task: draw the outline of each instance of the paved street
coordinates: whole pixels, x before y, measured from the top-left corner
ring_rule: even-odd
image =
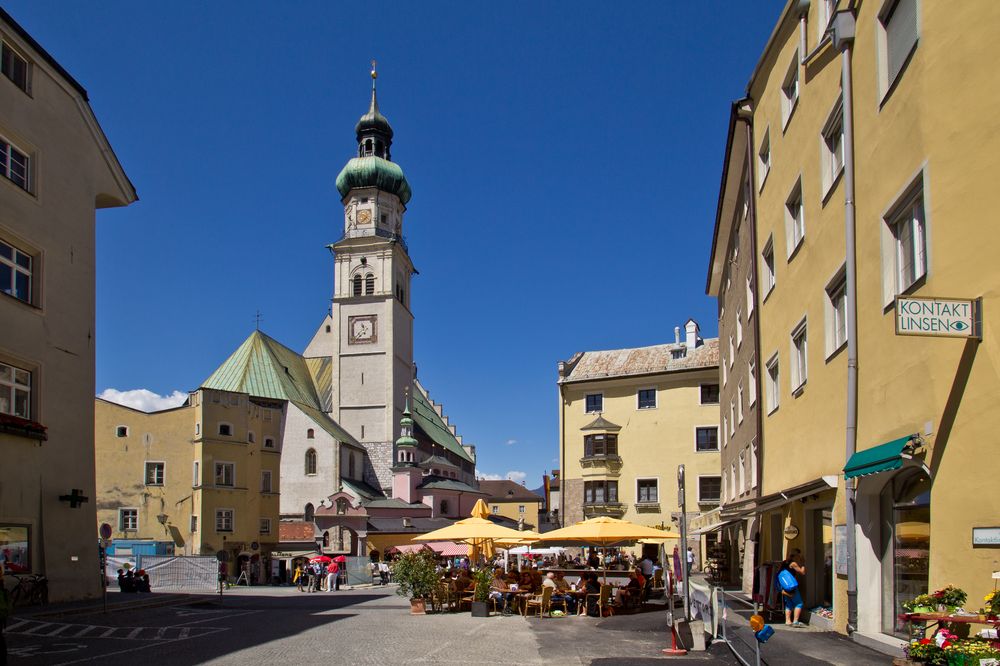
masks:
[[[302,594],[291,588],[243,588],[227,592],[221,607],[215,597],[196,597],[180,605],[102,613],[14,618],[8,627],[8,644],[12,665],[91,663],[114,664],[243,664],[247,663],[342,664],[432,663],[439,664],[632,664],[659,661],[737,664],[726,646],[717,644],[708,652],[680,659],[661,657],[660,650],[668,645],[663,612],[596,620],[592,618],[535,618],[507,617],[473,618],[467,613],[410,616],[408,602],[392,593],[392,588],[367,588],[335,593]],[[802,654],[785,652],[792,634],[782,631],[768,645],[771,664],[849,663],[855,666],[890,663],[890,659],[825,634],[813,634],[813,646]],[[802,633],[796,643],[809,644]]]

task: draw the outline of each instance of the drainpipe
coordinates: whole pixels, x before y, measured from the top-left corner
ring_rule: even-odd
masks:
[[[849,10],[836,12],[831,25],[833,46],[841,53],[842,68],[844,177],[845,209],[846,283],[845,287],[847,339],[846,462],[856,452],[858,411],[858,350],[857,327],[856,270],[854,143],[851,54],[855,33],[855,15]],[[846,500],[848,591],[848,613],[847,630],[850,634],[857,630],[857,556],[855,503],[856,499],[856,479],[845,480]]]

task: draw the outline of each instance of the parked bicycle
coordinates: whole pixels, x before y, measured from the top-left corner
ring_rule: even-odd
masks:
[[[44,575],[38,574],[25,575],[9,574],[17,580],[17,584],[10,590],[10,598],[13,606],[44,605],[48,603],[48,580]]]

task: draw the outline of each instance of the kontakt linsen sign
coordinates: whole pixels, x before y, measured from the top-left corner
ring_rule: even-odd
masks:
[[[896,334],[969,338],[981,338],[981,299],[954,299],[897,297],[895,302],[896,324]]]

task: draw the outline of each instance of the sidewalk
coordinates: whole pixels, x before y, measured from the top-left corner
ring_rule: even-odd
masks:
[[[126,594],[119,592],[108,592],[107,612],[111,613],[137,609],[183,604],[208,598],[217,598],[217,595],[202,593],[190,593],[186,592],[170,593]],[[98,598],[14,608],[13,618],[31,619],[48,618],[73,615],[99,613],[104,612],[105,606],[102,598]]]

